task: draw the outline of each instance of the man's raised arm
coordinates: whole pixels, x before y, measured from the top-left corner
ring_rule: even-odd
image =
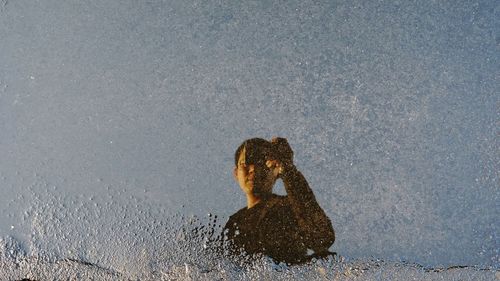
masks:
[[[331,222],[317,202],[313,193],[302,173],[294,165],[285,166],[281,177],[284,183],[291,206],[298,223],[299,227],[307,246],[311,248],[316,253],[326,252],[333,243],[335,239],[335,234]]]
[[[327,252],[329,247],[333,244],[335,237],[334,231],[331,222],[317,202],[314,195],[305,178],[293,163],[293,151],[285,138],[275,138],[271,141],[275,147],[275,157],[279,163],[279,177],[283,180],[290,204],[291,204],[294,215],[298,222],[299,230],[306,245],[312,249],[315,253],[319,254],[323,252]]]

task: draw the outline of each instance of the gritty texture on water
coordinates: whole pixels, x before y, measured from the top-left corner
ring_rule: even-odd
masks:
[[[98,274],[145,272],[168,260],[174,274],[182,274],[186,263],[199,264],[189,259],[189,242],[180,249],[163,247],[186,221],[171,218],[205,217],[208,212],[219,216],[220,223],[246,203],[231,175],[234,149],[247,137],[287,136],[295,152],[295,162],[306,177],[336,231],[337,239],[331,250],[352,258],[374,257],[387,261],[417,263],[427,267],[462,265],[499,268],[500,262],[500,210],[498,125],[499,1],[292,1],[108,1],[0,0],[0,238],[15,241],[25,266],[86,267],[67,260],[72,259],[114,269],[110,272],[92,268]],[[442,274],[410,269],[399,271],[426,277]],[[460,268],[452,272],[488,273]]]

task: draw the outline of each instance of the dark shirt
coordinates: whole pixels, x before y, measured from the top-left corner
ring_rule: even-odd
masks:
[[[292,264],[305,262],[314,257],[320,257],[329,254],[328,249],[333,243],[335,239],[334,231],[330,221],[317,202],[305,179],[293,165],[286,174],[282,176],[288,196],[282,196],[271,194],[265,197],[257,204],[251,208],[243,208],[231,216],[225,226],[225,232],[230,243],[232,251],[238,252],[242,250],[251,255],[260,253],[268,256],[279,262],[284,262]]]

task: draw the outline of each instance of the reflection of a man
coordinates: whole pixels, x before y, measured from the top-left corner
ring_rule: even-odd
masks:
[[[225,226],[225,232],[230,242],[232,251],[244,250],[247,254],[261,253],[270,257],[277,261],[291,264],[305,262],[314,257],[323,257],[329,254],[328,250],[335,240],[334,230],[329,219],[318,204],[313,193],[303,175],[293,164],[293,152],[286,139],[282,138],[274,138],[271,142],[258,138],[254,138],[244,141],[237,150],[235,156],[234,176],[246,196],[248,205],[231,216]],[[283,180],[287,195],[281,196],[272,193],[272,189],[278,177]]]

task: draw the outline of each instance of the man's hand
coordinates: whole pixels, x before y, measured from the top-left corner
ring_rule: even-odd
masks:
[[[273,157],[274,159],[266,161],[266,165],[272,170],[275,176],[279,176],[288,168],[293,165],[293,151],[290,146],[288,142],[285,138],[275,137],[270,141],[273,145],[274,153]]]

